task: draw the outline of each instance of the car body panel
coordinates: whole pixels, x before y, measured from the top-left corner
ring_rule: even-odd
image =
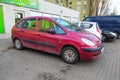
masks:
[[[120,24],[119,26],[120,23],[119,18],[120,20],[120,16],[118,15],[115,16],[89,16],[84,19],[82,20],[86,22],[87,22],[91,21],[89,22],[97,22],[102,30],[108,30],[116,33],[118,38],[120,34]]]
[[[101,37],[102,32],[100,28],[99,29],[99,25],[95,22],[78,22],[78,26],[81,26],[79,27],[95,35],[101,39],[102,35]]]
[[[27,20],[30,19],[35,18],[36,20],[35,26],[35,30],[33,31],[20,28],[17,27],[18,24],[20,24],[20,22],[17,23],[13,26],[12,31],[12,39],[13,43],[15,38],[21,39],[20,40],[22,43],[24,47],[26,47],[39,50],[42,51],[43,51],[56,54],[59,55],[61,55],[61,52],[63,48],[67,46],[71,46],[75,48],[77,51],[79,55],[80,59],[85,60],[83,59],[88,59],[90,60],[95,59],[99,56],[97,54],[98,54],[102,53],[100,52],[103,47],[100,39],[94,35],[84,30],[76,31],[76,32],[68,30],[63,26],[62,27],[61,23],[56,22],[53,18],[37,16],[38,17],[33,16],[35,17],[31,17],[25,18],[22,20],[27,19]],[[54,23],[55,25],[56,26],[60,28],[61,30],[65,32],[66,33],[60,34],[59,35],[56,31],[56,33],[40,32],[39,31],[39,23],[38,25],[40,19],[43,20],[45,19],[46,21],[50,21],[50,24]],[[84,43],[81,39],[82,38],[84,38],[89,40],[96,45],[93,46],[91,46],[89,45]],[[99,47],[101,46],[101,48],[100,49],[93,52],[87,51],[87,52],[83,50],[83,48],[88,49],[95,49]],[[44,25],[48,23],[46,22],[44,22]],[[96,53],[97,56],[94,56]]]

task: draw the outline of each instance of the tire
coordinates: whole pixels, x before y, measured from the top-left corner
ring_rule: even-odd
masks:
[[[108,40],[107,39],[105,35],[103,33],[102,35],[102,39],[100,39],[104,42]]]
[[[65,47],[62,51],[62,59],[66,62],[70,64],[72,64],[78,61],[79,57],[78,53],[76,49],[72,47]]]
[[[22,50],[23,48],[23,46],[20,40],[19,39],[15,39],[14,42],[14,47],[19,50]]]
[[[120,39],[120,34],[118,32],[117,35],[117,39]]]

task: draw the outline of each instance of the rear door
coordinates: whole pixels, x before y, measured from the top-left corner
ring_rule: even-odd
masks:
[[[22,41],[24,46],[31,48],[36,49],[36,44],[35,40],[37,39],[35,39],[36,33],[36,18],[33,18],[29,19],[25,19],[21,21],[17,24],[17,26],[19,29],[18,30],[18,34]]]

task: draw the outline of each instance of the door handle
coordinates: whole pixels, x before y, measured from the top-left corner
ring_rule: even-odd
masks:
[[[36,36],[40,36],[40,34],[36,34]]]

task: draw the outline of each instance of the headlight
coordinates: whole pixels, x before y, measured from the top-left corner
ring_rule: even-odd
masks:
[[[83,42],[88,45],[91,46],[95,46],[95,44],[91,41],[85,38],[81,38],[82,42]]]
[[[116,36],[116,34],[112,32],[109,33],[113,35]]]

